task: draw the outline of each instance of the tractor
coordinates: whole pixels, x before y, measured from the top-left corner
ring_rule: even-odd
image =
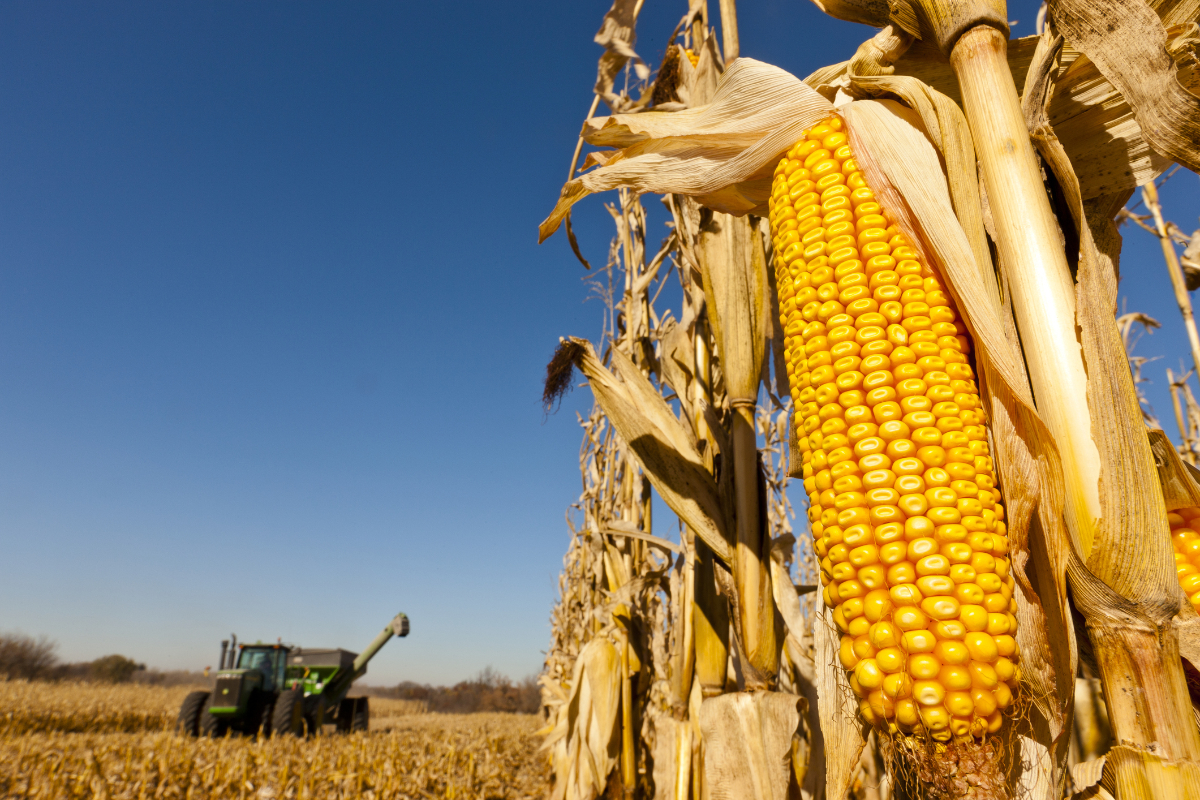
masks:
[[[320,732],[323,725],[332,722],[339,732],[366,731],[369,724],[369,698],[346,696],[353,682],[366,673],[368,661],[394,636],[403,637],[409,633],[409,619],[401,612],[390,622],[361,654],[339,649],[313,649],[281,644],[238,644],[236,636],[221,643],[221,656],[213,690],[192,692],[184,700],[177,721],[177,731],[193,736],[221,737],[230,732],[252,735],[257,733],[301,736]]]

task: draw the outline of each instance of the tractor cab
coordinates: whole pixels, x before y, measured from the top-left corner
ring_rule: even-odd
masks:
[[[288,654],[292,648],[281,644],[268,645],[257,643],[253,645],[241,645],[233,667],[222,670],[217,674],[209,712],[219,718],[231,718],[244,716],[251,706],[263,705],[267,696],[272,695],[282,689]],[[233,652],[229,661],[234,662]]]
[[[238,670],[255,670],[262,674],[263,680],[262,687],[264,691],[275,692],[282,688],[287,664],[287,659],[290,648],[282,645],[259,645],[242,646],[237,666]]]

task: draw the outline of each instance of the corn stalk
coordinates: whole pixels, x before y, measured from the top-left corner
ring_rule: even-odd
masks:
[[[1168,367],[1166,372],[1169,383],[1174,411],[1182,442],[1177,448],[1183,460],[1194,466],[1200,466],[1200,406],[1190,388],[1188,380],[1194,371],[1188,371],[1176,376]]]
[[[644,218],[636,193],[621,188],[619,206],[608,207],[617,229],[608,267],[612,289],[606,331],[597,348],[576,339],[565,343],[550,368],[548,385],[563,389],[562,366],[573,362],[589,378],[598,403],[586,421],[581,466],[585,486],[564,571],[544,685],[553,723],[548,732],[557,776],[555,796],[590,797],[619,781],[624,796],[704,797],[713,781],[741,796],[777,796],[806,780],[809,749],[800,717],[807,701],[800,697],[812,672],[812,637],[795,636],[783,661],[775,594],[804,612],[790,572],[793,560],[792,513],[785,494],[787,406],[758,407],[765,360],[772,348],[770,291],[762,229],[740,218],[712,214],[689,198],[666,196],[673,229],[654,260],[646,262]],[[638,527],[636,540],[651,537],[648,512],[641,516],[599,499],[615,468],[651,482],[684,524],[673,569],[653,590],[664,610],[660,619],[639,624],[636,610],[597,602],[610,578],[601,574],[597,538],[611,533],[612,519]],[[604,645],[592,645],[607,629],[606,615],[630,614],[629,631],[664,629],[663,646],[647,657],[656,679],[649,692],[623,690],[620,710],[609,707],[601,728],[621,743],[621,757],[593,758],[591,772],[579,780],[587,752],[598,753],[568,712],[590,673],[607,669],[588,659]],[[661,108],[683,108],[708,101],[724,63],[703,4],[695,4],[676,30],[683,33],[654,84],[640,93]],[[653,301],[669,278],[678,280],[683,303],[677,315],[657,312]],[[626,559],[631,583],[662,567],[658,561]],[[723,30],[737,31],[732,3],[722,3]],[[815,570],[810,549],[802,558],[802,573],[812,582]],[[617,663],[636,639],[612,641]],[[631,741],[636,718],[651,720],[639,741]],[[746,724],[763,730],[762,738],[744,736]],[[728,34],[725,52],[736,53],[736,34]],[[623,16],[618,2],[605,20]],[[778,771],[781,756],[793,768]],[[765,691],[782,685],[791,692]]]

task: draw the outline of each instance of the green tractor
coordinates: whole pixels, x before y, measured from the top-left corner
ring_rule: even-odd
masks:
[[[332,722],[340,732],[366,731],[369,723],[369,706],[367,697],[348,698],[346,694],[355,680],[365,674],[368,662],[393,636],[404,637],[409,633],[409,619],[401,612],[390,622],[360,655],[340,649],[309,649],[280,644],[238,644],[236,638],[223,642],[214,690],[192,692],[184,700],[177,720],[177,731],[194,736],[222,737],[227,733],[301,735],[319,732],[324,724]]]

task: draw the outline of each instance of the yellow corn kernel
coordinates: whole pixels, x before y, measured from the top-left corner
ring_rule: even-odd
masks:
[[[921,722],[919,707],[913,700],[906,698],[895,702],[896,719],[899,724],[910,728],[915,726]]]
[[[865,181],[841,119],[835,116],[811,128],[778,164],[772,183],[769,214],[786,355],[795,409],[795,447],[800,451],[816,552],[821,559],[822,596],[843,636],[838,651],[865,720],[885,730],[924,728],[939,742],[954,736],[978,736],[998,729],[1020,675],[1005,513],[987,439],[986,415],[973,374],[973,346],[945,283],[901,231]],[[1200,533],[1200,509],[1174,513],[1170,519],[1182,580],[1200,604]]]

